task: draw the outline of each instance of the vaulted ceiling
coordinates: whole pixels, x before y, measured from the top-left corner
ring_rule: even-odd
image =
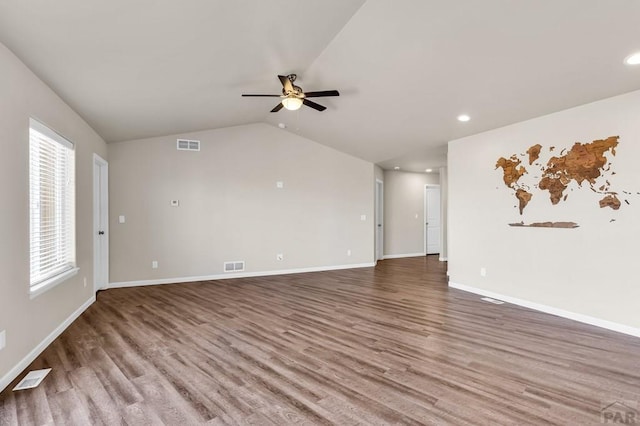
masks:
[[[0,40],[66,101],[108,142],[118,141],[259,122],[285,125],[287,130],[388,168],[398,165],[404,170],[419,171],[445,164],[447,141],[640,88],[640,68],[624,66],[623,57],[640,49],[640,2],[632,0],[297,0],[233,0],[113,0],[102,2],[79,0],[5,0],[0,3]],[[269,113],[277,98],[241,98],[240,93],[278,93],[282,89],[275,75],[296,72],[299,77],[296,83],[307,90],[339,89],[341,97],[316,100],[328,108],[323,113],[310,109]],[[471,115],[471,121],[462,124],[455,119],[462,112]]]

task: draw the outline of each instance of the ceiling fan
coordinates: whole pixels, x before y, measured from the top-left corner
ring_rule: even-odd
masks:
[[[279,97],[284,99],[270,111],[273,113],[280,111],[283,107],[289,110],[298,110],[303,104],[319,111],[324,111],[326,107],[309,100],[308,98],[319,97],[339,96],[339,92],[335,90],[308,92],[305,93],[300,87],[293,84],[297,78],[297,74],[290,74],[286,76],[277,75],[283,87],[282,91],[282,95],[258,94],[242,94],[243,97]]]

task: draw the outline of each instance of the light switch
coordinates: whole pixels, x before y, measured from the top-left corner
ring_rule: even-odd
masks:
[[[361,215],[360,217],[361,221],[366,221],[366,215]]]
[[[0,350],[4,348],[6,345],[6,331],[4,330],[0,332]]]
[[[124,224],[125,222],[125,216],[123,215],[119,215],[119,216],[118,220],[120,224]]]
[[[279,189],[283,189],[284,185],[284,182],[282,181],[277,181],[276,183],[276,187]]]

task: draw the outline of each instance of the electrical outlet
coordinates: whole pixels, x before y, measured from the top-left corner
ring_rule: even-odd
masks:
[[[360,218],[361,221],[366,221],[366,215],[361,215]]]
[[[487,271],[485,267],[481,267],[480,270],[480,274],[482,277],[486,277]]]
[[[281,253],[280,253],[276,255],[276,260],[279,261],[283,261],[284,257],[285,256]]]
[[[285,188],[284,187],[284,182],[282,181],[277,181],[276,184],[276,188],[281,189]]]
[[[347,251],[347,256],[351,256],[351,251],[349,248]]]
[[[154,260],[153,262],[152,260],[152,269],[157,269],[158,267],[158,261]]]
[[[123,215],[119,215],[119,219],[118,220],[120,224],[124,224],[125,222],[125,216]]]
[[[4,349],[4,348],[6,345],[6,330],[2,330],[0,333],[0,350]]]

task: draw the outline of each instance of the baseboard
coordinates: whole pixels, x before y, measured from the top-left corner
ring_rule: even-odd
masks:
[[[439,261],[444,262],[448,261],[447,257],[439,257]]]
[[[371,263],[353,264],[315,267],[292,269],[268,271],[231,273],[203,276],[176,277],[174,278],[145,280],[109,283],[108,288],[118,288],[178,283],[217,280],[227,279],[259,277],[315,272],[372,267],[376,266],[376,262]]]
[[[399,254],[385,255],[384,254],[383,259],[387,259],[404,258],[415,257],[426,256],[426,253],[422,252],[420,253],[415,253]]]
[[[516,305],[557,316],[587,324],[629,335],[640,337],[640,329],[625,325],[593,317],[560,309],[553,307],[512,297],[503,295],[490,291],[452,282],[449,282],[449,287],[507,302]]]
[[[92,304],[96,301],[95,293],[90,299],[85,302],[56,328],[25,357],[4,376],[0,380],[0,391],[2,391],[14,380],[19,376],[22,371],[26,368],[67,328]]]

